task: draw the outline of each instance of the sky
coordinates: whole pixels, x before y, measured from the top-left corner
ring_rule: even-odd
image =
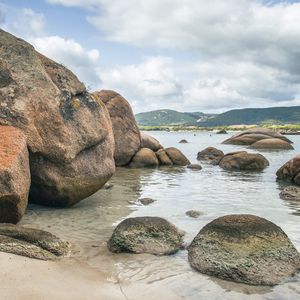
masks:
[[[124,96],[131,104],[135,113],[159,109],[174,109],[180,111],[200,111],[210,113],[216,113],[238,108],[300,105],[300,1],[241,0],[71,0],[0,0],[0,27],[5,30],[31,43],[38,51],[71,69],[86,86],[89,90],[112,89]]]

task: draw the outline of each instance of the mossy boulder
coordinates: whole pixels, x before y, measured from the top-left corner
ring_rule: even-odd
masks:
[[[156,217],[137,217],[135,218],[128,218],[121,222],[115,229],[108,243],[108,247],[111,252],[118,253],[124,252],[135,253],[148,253],[158,255],[166,255],[175,253],[182,247],[183,241],[183,232],[181,231],[174,225],[162,218]]]
[[[67,255],[70,249],[70,243],[63,241],[54,235],[48,232],[42,230],[30,228],[23,227],[18,225],[8,224],[0,224],[0,251],[42,260],[54,260],[61,256]]]
[[[272,286],[278,284],[297,273],[300,269],[300,255],[287,236],[282,229],[266,219],[251,215],[227,215],[214,220],[201,229],[188,248],[188,256],[191,266],[202,273],[227,280],[254,285],[265,285]]]

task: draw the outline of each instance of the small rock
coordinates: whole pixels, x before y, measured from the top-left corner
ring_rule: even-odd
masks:
[[[142,198],[138,200],[140,201],[139,202],[144,205],[148,205],[156,201],[157,200],[155,200],[151,198]]]
[[[202,168],[202,166],[198,164],[191,164],[186,167],[193,170],[201,170]]]
[[[294,186],[287,186],[289,187],[285,187],[280,193],[280,197],[285,200],[300,200],[300,187]]]
[[[190,217],[193,218],[198,218],[201,214],[201,212],[196,210],[190,210],[185,213],[185,214]]]
[[[216,134],[227,134],[227,131],[224,129],[217,131]]]
[[[189,142],[185,139],[183,139],[178,142],[180,143],[187,143]]]
[[[114,185],[110,183],[107,182],[107,184],[106,182],[102,188],[103,189],[107,190],[112,188]]]
[[[148,253],[158,255],[168,255],[176,252],[183,247],[183,237],[184,233],[175,226],[166,220],[158,217],[138,217],[134,218],[128,218],[121,222],[115,229],[108,243],[108,247],[111,252],[118,253],[124,252],[135,253]]]

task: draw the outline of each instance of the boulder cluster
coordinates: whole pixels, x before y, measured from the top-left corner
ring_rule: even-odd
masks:
[[[294,149],[291,141],[280,133],[266,128],[254,128],[247,130],[233,136],[223,141],[223,144],[244,145],[250,146],[250,148],[255,149],[264,149],[285,150],[289,150]]]
[[[197,158],[199,160],[207,161],[214,165],[218,165],[225,170],[236,171],[241,171],[245,170],[252,171],[258,171],[262,170],[269,165],[268,160],[262,155],[258,153],[250,153],[246,151],[241,151],[233,152],[225,154],[220,150],[213,147],[208,147],[198,153]]]
[[[71,206],[94,193],[104,186],[114,173],[116,166],[145,167],[155,167],[161,165],[176,165],[183,166],[191,163],[177,148],[163,148],[161,144],[151,136],[140,133],[129,103],[118,93],[108,90],[89,93],[86,88],[70,70],[37,52],[30,44],[0,29],[0,143],[0,222],[17,223],[23,216],[27,206],[28,200],[37,204],[62,207]]]

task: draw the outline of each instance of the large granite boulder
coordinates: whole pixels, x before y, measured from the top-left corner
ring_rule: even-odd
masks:
[[[151,136],[142,132],[141,135],[141,147],[144,148],[148,148],[155,152],[163,148],[163,147],[158,140]]]
[[[156,155],[151,149],[147,148],[141,148],[135,155],[129,165],[130,167],[135,168],[153,167],[157,167],[159,164],[159,162],[156,156]]]
[[[20,128],[25,133],[29,150],[32,181],[30,196],[30,200],[42,204],[62,206],[71,205],[96,192],[114,173],[114,162],[113,158],[114,142],[109,115],[104,105],[95,100],[87,91],[85,87],[74,74],[63,66],[38,53],[30,44],[0,29],[0,63],[1,67],[0,78],[0,125],[10,125]]]
[[[191,266],[202,273],[218,277],[227,280],[254,285],[268,285],[272,286],[278,284],[289,277],[297,273],[300,269],[300,255],[282,229],[271,222],[265,219],[252,215],[227,215],[214,220],[202,228],[191,244],[188,249],[188,256]]]
[[[140,148],[145,146],[141,145],[141,139],[140,132],[138,127],[131,107],[127,100],[117,93],[113,91],[109,90],[102,90],[92,94],[97,97],[103,102],[108,110],[112,123],[113,131],[115,142],[115,149],[114,156],[115,162],[117,166],[123,166],[128,164],[134,155]]]
[[[0,224],[0,251],[28,257],[33,258],[44,260],[54,260],[59,257],[67,255],[70,249],[70,244],[62,240],[50,233],[42,230],[23,227],[18,225],[8,224]]]
[[[223,142],[223,144],[247,145],[251,145],[258,141],[265,139],[273,138],[274,139],[279,139],[285,141],[289,143],[293,143],[290,140],[278,132],[265,128],[251,128],[253,129],[246,130],[231,137]]]
[[[9,126],[0,126],[0,223],[18,223],[23,216],[27,207],[30,184],[30,176],[29,157],[25,135],[19,129]]]
[[[300,155],[298,155],[296,156],[287,162],[282,166],[278,169],[276,173],[277,179],[289,182],[295,183],[296,185],[300,185]]]
[[[186,166],[191,164],[187,157],[178,149],[174,147],[168,147],[170,148],[166,148],[165,151],[169,157],[173,164],[173,165],[180,166]]]
[[[121,222],[115,229],[108,243],[109,250],[116,253],[124,252],[135,253],[148,253],[158,255],[166,255],[175,253],[183,246],[183,232],[181,231],[175,226],[166,220],[158,217],[137,217],[135,218],[128,218]]]
[[[269,165],[268,161],[263,155],[255,153],[249,153],[245,151],[237,151],[239,152],[234,152],[226,154],[221,160],[219,163],[220,167],[226,170],[234,170],[238,171],[241,170],[258,171],[262,170]]]
[[[294,149],[292,145],[289,143],[281,139],[277,138],[266,138],[268,139],[263,139],[256,142],[251,145],[250,148],[257,149],[262,149],[281,150],[292,150]]]
[[[201,160],[208,161],[212,164],[217,165],[220,161],[224,155],[223,151],[213,147],[208,147],[203,150],[197,153],[197,160]]]

